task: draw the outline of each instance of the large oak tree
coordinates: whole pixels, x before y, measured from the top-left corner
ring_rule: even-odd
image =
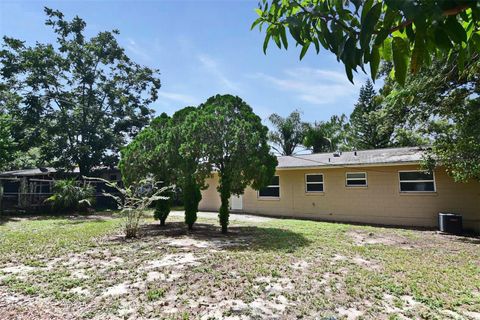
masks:
[[[129,138],[134,136],[149,122],[152,112],[149,105],[156,100],[160,82],[157,71],[140,65],[131,60],[117,41],[118,30],[101,32],[90,38],[85,37],[86,22],[77,16],[68,22],[61,12],[45,8],[47,18],[46,25],[52,28],[57,37],[56,44],[37,43],[31,47],[21,40],[3,37],[3,48],[0,52],[0,89],[3,95],[10,94],[20,101],[9,109],[9,114],[16,119],[19,126],[14,129],[17,139],[23,141],[25,150],[35,145],[40,146],[42,157],[49,160],[56,167],[67,170],[79,166],[81,174],[86,175],[96,166],[115,165],[118,160],[118,150]]]

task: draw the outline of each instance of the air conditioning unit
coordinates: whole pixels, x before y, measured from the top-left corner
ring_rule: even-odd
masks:
[[[458,214],[452,213],[439,213],[438,220],[439,218],[439,230],[442,232],[450,233],[455,234],[462,234],[463,230],[462,221],[462,216]]]

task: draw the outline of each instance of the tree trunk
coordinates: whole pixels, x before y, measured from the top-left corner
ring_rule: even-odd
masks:
[[[228,178],[221,174],[220,180],[220,184],[219,188],[221,200],[221,204],[219,212],[219,218],[221,226],[222,232],[224,234],[228,233],[229,216],[229,200],[231,195],[230,186],[230,182]]]
[[[193,230],[193,226],[197,219],[198,205],[201,199],[201,193],[200,188],[193,177],[188,177],[185,182],[183,188],[183,192],[185,212],[185,222],[187,225],[189,230]]]

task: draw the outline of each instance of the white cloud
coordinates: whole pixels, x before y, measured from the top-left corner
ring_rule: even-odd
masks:
[[[127,41],[126,48],[131,52],[143,60],[148,61],[153,61],[152,57],[150,55],[147,50],[138,45],[134,39],[128,38]]]
[[[228,78],[224,73],[219,63],[214,59],[208,55],[204,54],[199,54],[197,57],[202,66],[219,81],[222,86],[226,89],[234,91],[238,91],[240,87],[236,83],[228,79]]]
[[[301,68],[287,69],[283,71],[283,76],[281,77],[268,75],[263,73],[256,73],[252,78],[260,79],[280,90],[290,92],[300,100],[312,104],[317,105],[332,104],[342,99],[349,98],[358,94],[358,85],[352,85],[348,80],[345,74],[336,71],[320,69],[308,68],[303,67]]]
[[[158,93],[159,96],[166,99],[177,102],[179,102],[186,105],[194,105],[198,104],[198,100],[193,97],[189,95],[179,93],[171,92],[160,90]]]

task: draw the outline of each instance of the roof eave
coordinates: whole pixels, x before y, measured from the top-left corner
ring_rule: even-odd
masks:
[[[292,170],[313,169],[324,169],[343,168],[366,167],[376,167],[391,166],[414,165],[420,165],[422,161],[404,161],[402,162],[389,162],[369,163],[347,164],[339,164],[323,165],[301,166],[277,167],[276,170]]]

